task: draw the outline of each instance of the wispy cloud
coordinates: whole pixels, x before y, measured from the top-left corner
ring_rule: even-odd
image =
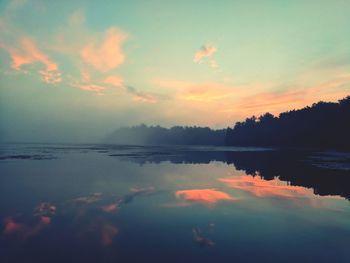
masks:
[[[133,100],[137,102],[155,103],[157,102],[157,100],[155,96],[149,93],[144,92],[140,91],[135,88],[131,86],[125,86],[128,92],[133,95]]]
[[[85,63],[90,65],[97,70],[102,72],[106,72],[110,70],[115,68],[123,63],[125,59],[125,56],[122,47],[123,44],[127,38],[127,34],[116,28],[112,27],[107,30],[104,37],[102,41],[94,40],[84,46],[80,54],[82,59]]]
[[[231,113],[236,113],[244,117],[247,117],[251,115],[258,115],[267,112],[275,114],[288,110],[296,109],[304,107],[322,100],[325,101],[335,101],[345,96],[349,95],[350,79],[350,74],[340,74],[331,79],[306,87],[299,84],[290,85],[289,87],[283,90],[274,90],[256,93],[256,94],[245,96],[241,98],[232,106],[222,110],[222,112]]]
[[[95,92],[99,95],[103,95],[103,92],[105,89],[106,88],[98,85],[92,84],[76,84],[74,85],[74,84],[72,85],[82,90],[87,91],[91,91]]]
[[[196,63],[201,63],[204,58],[212,56],[217,50],[217,48],[211,45],[204,45],[195,53],[193,61]]]
[[[58,66],[49,56],[49,55],[40,50],[34,40],[28,37],[22,37],[18,39],[17,45],[10,45],[2,43],[1,46],[3,48],[9,53],[12,61],[11,66],[13,69],[18,71],[22,70],[24,65],[39,64],[44,65],[45,69],[39,71],[41,77],[44,82],[54,84],[62,81],[61,74],[58,70]]]
[[[216,82],[195,82],[172,80],[156,80],[155,84],[161,87],[169,89],[174,91],[176,95],[176,99],[186,100],[190,101],[201,102],[212,102],[217,101],[235,96],[241,93],[241,90],[235,87],[229,86],[222,83]]]

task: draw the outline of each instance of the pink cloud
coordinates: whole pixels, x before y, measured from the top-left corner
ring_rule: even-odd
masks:
[[[31,64],[40,63],[44,65],[45,69],[39,71],[44,82],[54,84],[62,81],[60,72],[58,71],[58,67],[56,63],[46,54],[38,48],[33,40],[27,37],[23,37],[18,41],[18,45],[14,47],[6,45],[1,46],[6,49],[9,53],[11,57],[12,62],[11,67],[16,70],[21,70],[22,66]]]
[[[123,63],[125,59],[125,56],[122,50],[122,46],[127,38],[126,34],[118,29],[113,27],[107,30],[105,37],[101,43],[97,43],[97,40],[87,44],[82,50],[80,54],[82,59],[85,63],[90,65],[97,70],[102,72],[106,72],[110,70],[115,68]]]
[[[241,117],[247,117],[253,115],[259,115],[268,112],[275,114],[293,109],[297,109],[308,106],[319,101],[336,101],[343,97],[347,96],[349,93],[347,87],[350,83],[350,74],[339,74],[330,79],[307,87],[296,84],[296,85],[285,90],[277,91],[270,91],[260,92],[252,95],[244,96],[237,100],[233,106],[226,107],[219,111],[222,113],[233,113]]]
[[[201,63],[202,61],[205,57],[209,57],[213,55],[217,50],[217,48],[213,46],[209,45],[204,45],[196,52],[193,61],[196,63]]]

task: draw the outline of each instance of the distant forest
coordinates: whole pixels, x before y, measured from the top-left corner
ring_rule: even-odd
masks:
[[[335,102],[319,102],[307,107],[298,110],[294,110],[281,113],[277,116],[267,113],[257,117],[253,116],[242,122],[238,122],[234,124],[233,128],[214,130],[207,127],[187,127],[177,126],[170,128],[166,128],[158,126],[150,126],[142,125],[118,129],[112,134],[105,139],[105,143],[152,145],[184,145],[247,146],[270,147],[295,147],[329,149],[350,149],[350,96]]]
[[[266,146],[289,147],[303,147],[335,149],[350,149],[350,96],[335,102],[319,102],[304,108],[281,113],[277,116],[267,113],[257,118],[253,116],[242,122],[237,122],[232,129],[228,127],[226,135],[225,144],[233,146]]]
[[[117,130],[105,139],[107,143],[127,144],[136,145],[206,145],[221,146],[225,145],[225,139],[226,129],[214,130],[207,127],[187,127],[177,126],[170,128],[166,128],[158,126],[147,126],[143,124],[142,125],[131,127],[121,128]]]

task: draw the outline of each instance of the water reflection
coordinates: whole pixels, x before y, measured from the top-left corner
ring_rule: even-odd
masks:
[[[66,150],[63,146],[63,152],[48,151],[56,158],[48,160],[15,159],[0,161],[1,176],[0,181],[0,217],[2,224],[0,239],[0,262],[143,262],[232,262],[233,253],[237,262],[255,262],[268,258],[270,262],[307,262],[309,254],[318,262],[347,262],[347,245],[350,241],[350,203],[340,196],[349,197],[349,171],[326,169],[313,165],[308,153],[291,153],[270,151],[238,152],[202,149],[142,148],[135,147],[115,148],[103,147]],[[290,248],[299,252],[290,254]]]
[[[192,230],[194,243],[195,241],[199,246],[204,247],[213,247],[215,244],[212,240],[204,236],[203,235],[201,229],[197,227],[193,228]]]
[[[234,176],[226,178],[220,178],[219,181],[226,183],[229,187],[243,190],[249,192],[253,194],[257,197],[271,197],[292,198],[296,198],[314,195],[312,189],[308,189],[300,186],[294,186],[280,180],[276,178],[272,180],[265,180],[258,176]]]
[[[181,198],[187,201],[191,202],[195,202],[212,205],[220,201],[232,201],[237,200],[237,199],[224,192],[216,190],[217,189],[192,189],[188,190],[183,190],[175,191],[177,192],[175,194],[177,198]]]
[[[150,155],[149,153],[144,155],[142,151],[137,154],[131,154],[122,158],[139,164],[154,163],[161,163],[167,161],[176,164],[206,164],[216,161],[232,164],[236,170],[243,171],[250,176],[260,175],[262,179],[271,180],[278,177],[280,181],[284,181],[296,186],[312,188],[315,194],[326,196],[332,195],[345,197],[350,200],[350,171],[348,168],[350,160],[349,154],[323,153],[322,154],[309,151],[300,151],[292,150],[288,151],[252,149],[234,150],[229,151],[225,150],[212,149],[208,151],[205,149],[167,149],[163,149],[164,154]]]

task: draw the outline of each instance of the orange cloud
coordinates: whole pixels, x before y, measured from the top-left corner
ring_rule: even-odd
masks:
[[[176,197],[185,199],[186,201],[203,203],[206,204],[214,204],[218,202],[219,201],[230,201],[237,200],[225,192],[218,191],[214,189],[191,189],[189,190],[180,190],[175,193]]]
[[[349,89],[344,88],[346,85],[350,85],[350,74],[343,74],[337,76],[333,79],[308,87],[297,87],[282,91],[275,91],[259,93],[254,95],[243,97],[232,107],[221,110],[221,112],[231,113],[235,113],[241,116],[246,117],[253,115],[259,115],[268,112],[275,114],[285,111],[305,107],[319,101],[336,101],[341,98],[349,95]]]
[[[226,183],[229,187],[243,190],[249,192],[258,197],[270,197],[293,198],[314,196],[312,189],[308,189],[303,187],[290,185],[286,182],[281,181],[278,179],[269,180],[265,180],[257,176],[255,177],[245,175],[241,176],[237,176],[226,178],[220,178],[219,181]]]
[[[201,63],[202,61],[205,57],[209,57],[213,55],[217,50],[216,47],[209,45],[204,45],[196,52],[193,61],[196,63]]]
[[[39,63],[43,64],[47,68],[38,72],[41,74],[43,82],[54,84],[62,81],[60,72],[58,72],[58,67],[56,63],[50,59],[48,55],[43,52],[38,48],[33,40],[27,37],[22,37],[18,42],[18,46],[16,47],[2,45],[9,53],[11,57],[12,61],[11,67],[16,70],[21,70],[22,66],[30,64]]]
[[[106,72],[110,70],[115,68],[124,62],[125,56],[122,50],[122,46],[126,39],[127,39],[127,35],[123,32],[116,28],[112,27],[113,28],[108,29],[104,38],[101,43],[92,42],[86,45],[82,50],[80,54],[83,61],[87,64],[91,65],[97,70],[102,72]]]

